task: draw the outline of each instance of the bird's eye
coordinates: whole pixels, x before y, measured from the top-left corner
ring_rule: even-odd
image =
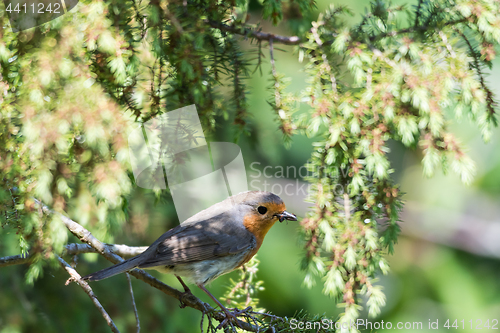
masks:
[[[258,208],[258,212],[263,215],[264,214],[267,212],[267,208],[263,206],[259,206]]]

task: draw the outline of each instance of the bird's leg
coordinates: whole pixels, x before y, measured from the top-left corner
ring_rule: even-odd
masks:
[[[186,304],[182,301],[185,296],[193,295],[190,289],[179,276],[175,275],[176,277],[179,281],[183,287],[184,289],[184,293],[183,291],[182,296],[180,300],[180,307],[182,308],[186,307]]]
[[[232,320],[236,322],[236,316],[232,313],[217,300],[204,286],[203,284],[197,284],[197,286],[205,292],[224,312],[226,316],[226,318],[221,323],[217,329],[221,327],[223,327]]]
[[[231,312],[224,306],[206,289],[203,284],[197,284],[197,286],[205,292],[224,312],[226,316],[226,317],[222,323],[217,328],[224,327],[227,323],[231,324],[231,320],[235,322],[237,325],[237,319],[236,317],[247,312],[248,311],[252,309],[252,307],[248,307],[242,311],[235,309]]]
[[[176,277],[179,281],[183,287],[184,288],[184,292],[187,293],[191,293],[191,290],[189,288],[184,282],[181,278],[180,276],[176,275],[175,275]]]

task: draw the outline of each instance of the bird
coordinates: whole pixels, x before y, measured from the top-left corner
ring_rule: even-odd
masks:
[[[274,193],[262,191],[247,191],[229,197],[194,215],[179,225],[165,232],[142,253],[134,257],[112,266],[83,277],[86,281],[98,281],[136,268],[147,269],[155,269],[161,272],[175,275],[184,288],[185,292],[191,292],[182,278],[196,285],[206,293],[221,309],[225,314],[225,318],[221,325],[234,321],[242,311],[231,312],[216,299],[208,290],[205,285],[222,275],[230,272],[242,266],[254,256],[260,248],[266,235],[270,229],[277,221],[282,222],[286,220],[297,221],[296,215],[288,212],[282,199]]]

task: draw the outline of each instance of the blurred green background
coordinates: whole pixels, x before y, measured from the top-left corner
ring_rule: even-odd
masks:
[[[465,321],[465,329],[460,328],[456,331],[473,332],[481,319],[481,328],[488,330],[484,325],[488,319],[490,326],[500,319],[500,133],[496,128],[491,141],[485,145],[476,127],[464,120],[450,124],[455,134],[469,149],[469,153],[477,165],[477,174],[472,186],[464,186],[456,176],[439,173],[429,180],[423,176],[418,151],[409,151],[398,145],[393,145],[391,155],[394,177],[406,194],[401,236],[393,256],[389,257],[392,273],[379,279],[387,297],[387,304],[378,318],[368,319],[373,322],[423,322],[423,331],[430,331],[427,323],[439,320],[439,331],[448,331],[443,325],[447,319]],[[74,284],[63,286],[68,274],[58,267],[46,269],[44,276],[28,289],[22,287],[26,266],[11,266],[0,270],[0,333],[39,332],[74,332],[110,332],[88,297]],[[258,278],[264,281],[265,290],[259,293],[261,306],[279,316],[292,316],[300,310],[315,314],[325,314],[333,318],[340,312],[335,303],[322,293],[323,282],[319,281],[311,291],[302,286],[304,276],[299,267],[303,252],[298,237],[299,224],[291,222],[274,225],[257,255],[260,262]],[[282,135],[278,130],[268,102],[270,95],[268,77],[256,71],[248,83],[250,87],[249,104],[252,133],[249,137],[242,136],[239,140],[251,182],[253,175],[249,164],[260,161],[259,168],[283,166],[301,167],[310,156],[312,139],[295,136],[288,150],[280,142]],[[134,279],[133,284],[143,332],[199,332],[200,312],[189,308],[180,309],[177,301]],[[130,203],[130,217],[121,234],[115,235],[116,242],[131,245],[148,245],[164,232],[178,223],[172,202],[167,199],[156,203],[151,193],[136,189]],[[134,332],[135,321],[125,276],[121,275],[92,284],[94,291],[122,332]],[[277,70],[292,79],[288,91],[299,92],[306,77],[292,47],[280,46],[284,51],[275,51]],[[94,254],[81,255],[77,268],[82,275],[109,266],[108,262]],[[17,238],[14,230],[0,229],[0,256],[17,255]],[[227,290],[230,278],[238,278],[235,272],[215,280],[208,288],[214,295],[220,296]],[[289,211],[303,216],[307,206],[299,195],[285,199]],[[500,60],[496,59],[488,80],[496,95],[500,96]],[[333,2],[349,6],[355,14],[351,22],[357,22],[368,1],[356,0]],[[212,140],[231,141],[234,135],[221,125]],[[282,24],[276,28],[264,23],[263,30],[290,35],[290,26]],[[154,273],[162,281],[181,288],[175,277]],[[317,9],[312,18],[329,6],[330,1],[317,1]],[[204,301],[212,303],[201,290],[193,289],[194,293]],[[267,54],[262,70],[266,75],[270,70]],[[258,5],[252,3],[251,9],[258,9]],[[242,42],[246,50],[251,47]],[[474,320],[472,330],[469,320]]]

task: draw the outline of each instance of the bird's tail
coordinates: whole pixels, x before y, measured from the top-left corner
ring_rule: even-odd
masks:
[[[82,280],[94,281],[98,281],[130,270],[138,266],[142,262],[143,258],[139,254],[139,256],[134,257],[112,266],[96,272],[83,277]]]

